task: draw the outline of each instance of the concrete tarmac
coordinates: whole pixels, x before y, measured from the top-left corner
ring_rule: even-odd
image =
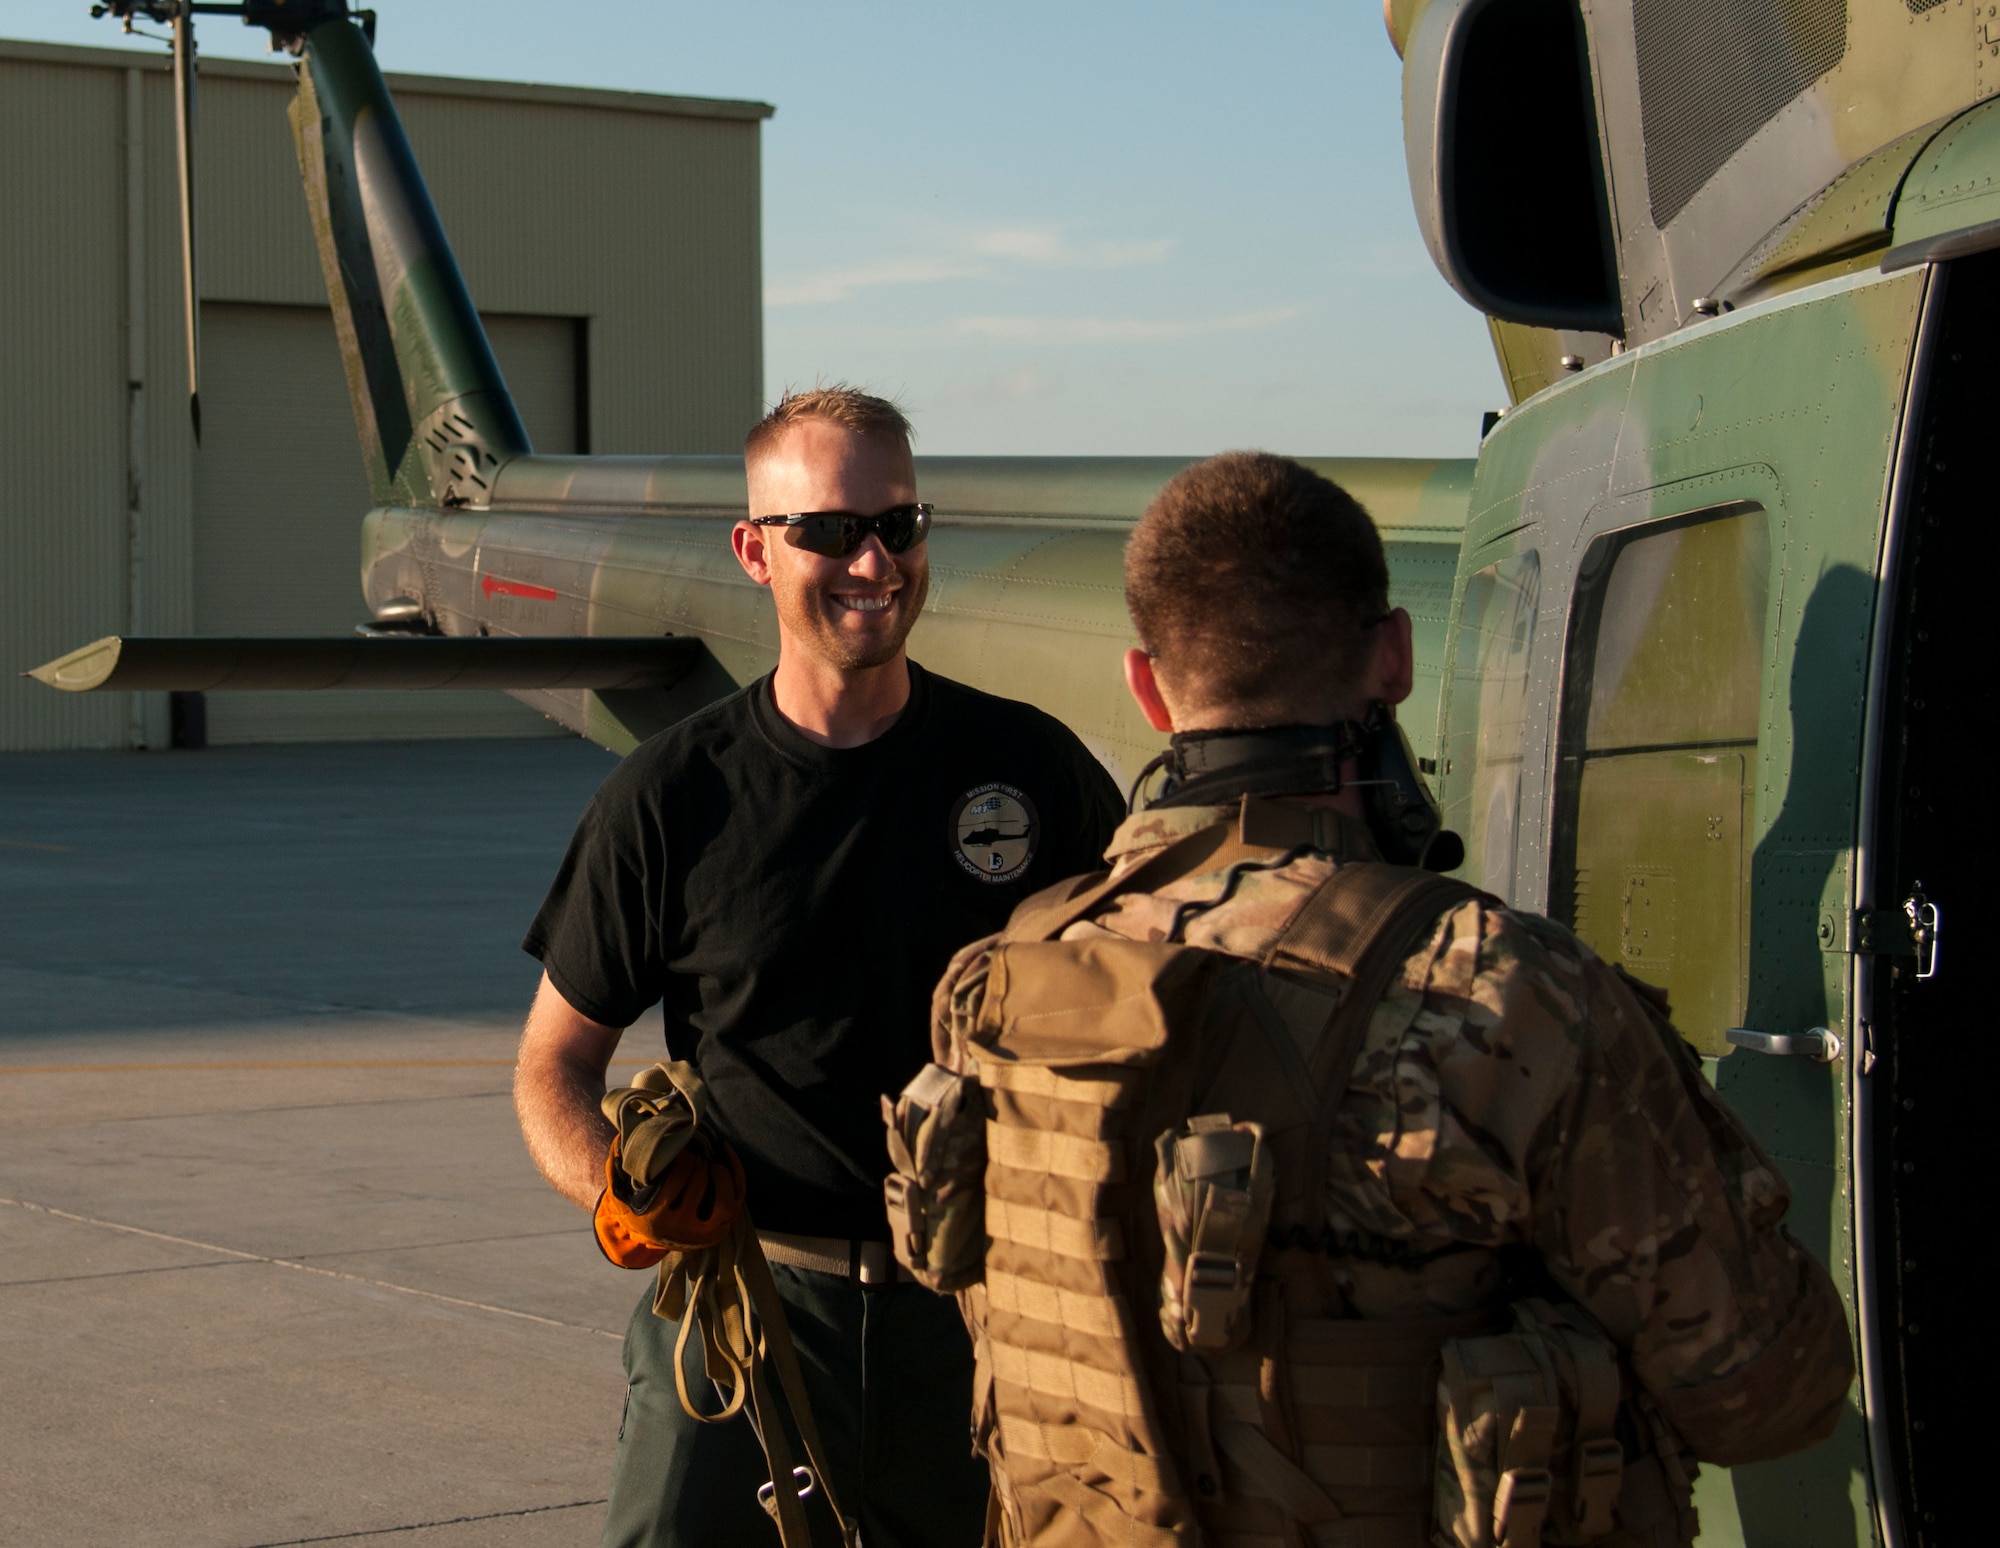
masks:
[[[514,1043],[538,970],[517,948],[580,811],[613,759],[582,742],[534,741],[267,747],[180,753],[0,756],[0,1543],[276,1547],[281,1544],[580,1545],[595,1542],[623,1397],[618,1338],[649,1278],[605,1265],[580,1213],[549,1190],[526,1160],[508,1095]],[[658,1058],[658,1024],[649,1018],[627,1039],[619,1069]]]

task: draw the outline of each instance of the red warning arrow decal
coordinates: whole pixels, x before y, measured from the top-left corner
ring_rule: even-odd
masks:
[[[506,580],[487,574],[482,578],[481,587],[486,596],[503,595],[537,600],[552,601],[559,599],[556,589],[526,583]]]

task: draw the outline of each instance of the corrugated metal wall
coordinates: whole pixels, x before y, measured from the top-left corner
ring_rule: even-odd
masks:
[[[239,490],[246,456],[269,489],[271,523],[299,527],[283,551],[319,567],[345,542],[340,570],[313,608],[358,607],[358,525],[366,501],[349,409],[298,420],[285,415],[283,349],[307,347],[295,307],[324,322],[324,294],[284,112],[292,90],[287,68],[217,61],[203,65],[200,148],[202,280],[213,350],[241,346],[261,380],[277,448],[216,433],[198,454],[188,426],[180,339],[171,87],[162,62],[129,53],[0,42],[0,448],[0,749],[161,744],[167,736],[164,696],[60,695],[15,674],[102,634],[211,632],[208,620],[257,614],[255,565],[238,564],[236,580],[195,559],[214,523],[194,519],[196,491]],[[757,105],[391,76],[413,142],[478,305],[501,319],[494,340],[538,447],[615,452],[730,452],[760,410],[761,331]],[[259,716],[210,704],[217,735],[368,734],[367,711],[336,710],[318,733],[301,694]],[[442,704],[424,712],[399,695],[376,695],[384,735],[455,718]],[[479,696],[485,708],[463,710],[463,732],[537,724],[508,700]],[[216,584],[251,588],[241,609],[217,604]],[[260,316],[285,338],[251,343]],[[290,393],[318,399],[302,377]]]
[[[1,746],[116,745],[125,739],[126,700],[70,701],[16,680],[12,673],[84,640],[125,627],[126,571],[124,270],[126,214],[122,183],[123,76],[112,71],[35,67],[0,61],[0,313],[0,650],[0,713],[6,723]]]

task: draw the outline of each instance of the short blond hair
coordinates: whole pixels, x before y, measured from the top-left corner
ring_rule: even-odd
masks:
[[[772,408],[745,436],[744,453],[746,462],[755,458],[795,423],[817,418],[842,426],[857,435],[900,445],[907,453],[914,431],[902,409],[890,400],[841,383],[801,391],[786,391]]]

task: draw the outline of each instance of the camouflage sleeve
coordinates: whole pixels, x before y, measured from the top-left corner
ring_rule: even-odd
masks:
[[[1727,1466],[1782,1455],[1830,1435],[1853,1380],[1851,1344],[1838,1294],[1828,1274],[1782,1227],[1791,1193],[1778,1168],[1703,1077],[1697,1056],[1629,983],[1560,928],[1511,916],[1521,942],[1486,937],[1535,1003],[1535,1015],[1561,1018],[1575,1051],[1573,1077],[1547,1111],[1524,1158],[1533,1202],[1531,1236],[1550,1271],[1630,1353],[1633,1371],[1701,1459]]]

